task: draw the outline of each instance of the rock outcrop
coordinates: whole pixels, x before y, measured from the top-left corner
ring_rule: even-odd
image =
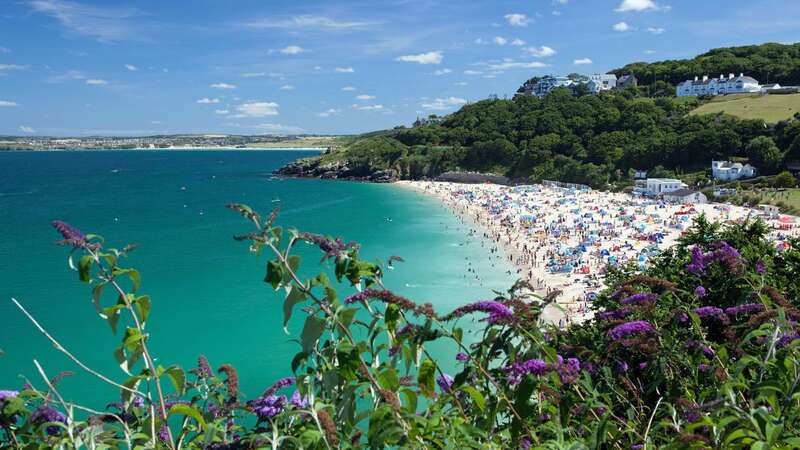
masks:
[[[358,181],[363,181],[387,183],[399,180],[399,174],[394,170],[390,169],[386,170],[373,168],[369,164],[353,162],[348,160],[339,160],[331,162],[323,163],[321,158],[315,157],[295,161],[275,171],[275,174],[285,176],[330,179],[338,179]]]

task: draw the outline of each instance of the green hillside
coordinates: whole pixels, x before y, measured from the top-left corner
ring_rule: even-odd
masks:
[[[800,94],[779,95],[742,94],[738,95],[719,96],[695,109],[690,113],[694,115],[725,113],[745,119],[755,119],[762,120],[768,123],[775,123],[793,118],[800,110]]]

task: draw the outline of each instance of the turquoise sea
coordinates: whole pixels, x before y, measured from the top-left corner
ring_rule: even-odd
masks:
[[[385,277],[389,288],[419,302],[429,301],[443,313],[461,304],[493,295],[491,289],[504,290],[514,282],[506,262],[487,263],[489,253],[478,238],[467,236],[468,229],[435,200],[396,186],[317,180],[278,179],[270,176],[272,170],[294,159],[314,154],[306,151],[112,151],[0,152],[0,350],[0,389],[20,389],[26,377],[39,387],[43,386],[31,360],[38,359],[50,376],[66,369],[77,373],[61,382],[60,389],[67,399],[98,408],[119,398],[118,391],[89,377],[58,352],[11,303],[12,296],[20,300],[51,334],[87,364],[119,381],[126,379],[111,355],[119,340],[96,314],[90,299],[90,290],[67,265],[68,250],[54,244],[60,237],[51,226],[51,220],[62,219],[87,232],[104,235],[109,246],[140,245],[126,263],[142,272],[142,293],[153,297],[153,313],[147,326],[154,355],[162,365],[180,364],[186,368],[194,367],[198,355],[205,354],[215,367],[228,362],[238,369],[244,394],[251,399],[279,377],[290,375],[290,360],[300,347],[292,340],[302,326],[302,313],[296,315],[289,327],[294,336],[286,336],[281,325],[282,298],[263,282],[266,256],[250,254],[246,244],[232,240],[232,235],[249,230],[242,218],[223,207],[227,202],[245,202],[267,214],[278,202],[283,206],[278,224],[361,242],[364,256],[374,259],[398,255],[406,259]],[[302,248],[307,276],[319,267],[319,254]],[[468,267],[480,267],[481,280],[466,276]],[[451,351],[439,348],[437,357],[452,362]]]

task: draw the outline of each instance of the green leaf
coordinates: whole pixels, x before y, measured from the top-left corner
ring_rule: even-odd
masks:
[[[265,277],[264,281],[269,284],[274,288],[272,289],[278,289],[283,279],[283,274],[284,270],[279,261],[269,261],[267,265],[267,273]]]
[[[399,389],[400,386],[398,372],[393,368],[388,368],[383,370],[378,374],[377,378],[382,388],[395,392]]]
[[[297,274],[300,266],[301,257],[297,255],[291,255],[286,258],[287,265],[291,271],[287,270],[284,270],[283,279],[283,283],[288,283],[291,279],[291,272]]]
[[[80,281],[87,282],[87,283],[91,280],[91,276],[90,271],[93,261],[93,257],[89,255],[85,255],[80,258],[78,266],[79,276]]]
[[[313,351],[315,346],[325,329],[326,324],[325,320],[315,316],[308,316],[305,322],[301,335],[301,342],[304,352],[309,353]]]
[[[405,400],[405,405],[406,411],[410,414],[414,414],[416,413],[418,398],[417,393],[409,389],[402,389],[401,394]]]
[[[185,391],[185,382],[186,378],[184,370],[178,366],[173,365],[166,369],[164,373],[168,376],[176,390],[179,396],[183,395]]]
[[[95,285],[92,291],[92,300],[97,312],[100,313],[103,311],[102,305],[100,301],[101,299],[103,290],[107,282],[102,282]]]
[[[286,330],[287,325],[291,317],[293,312],[294,306],[306,300],[306,294],[296,286],[292,286],[291,289],[284,300],[283,307],[283,311],[284,315],[283,320],[283,326],[288,335],[288,330]]]
[[[176,404],[171,407],[169,411],[169,415],[171,416],[174,414],[180,414],[191,417],[196,420],[202,430],[206,428],[206,423],[201,414],[198,410],[188,405],[180,404]]]
[[[396,328],[396,325],[400,315],[400,308],[395,304],[389,304],[386,309],[385,313],[384,320],[387,325],[387,329],[393,332]]]
[[[112,273],[116,277],[124,275],[128,276],[132,284],[131,292],[136,292],[140,287],[141,281],[141,277],[138,271],[134,269],[123,269],[115,268]]]
[[[433,361],[426,359],[422,363],[419,369],[417,380],[418,384],[424,395],[431,397],[435,394],[435,375],[436,367]]]
[[[142,323],[144,323],[148,320],[151,309],[151,301],[149,296],[143,296],[136,298],[133,302]]]
[[[466,385],[461,388],[461,390],[467,393],[472,399],[474,403],[481,411],[485,411],[485,399],[483,395],[473,386]]]

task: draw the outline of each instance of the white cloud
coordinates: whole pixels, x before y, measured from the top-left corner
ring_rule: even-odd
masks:
[[[300,54],[306,51],[306,50],[301,47],[294,45],[290,45],[286,47],[279,50],[281,53],[289,55],[293,55]]]
[[[289,84],[285,84],[280,87],[280,90],[294,90],[295,88],[295,86]]]
[[[108,8],[61,0],[32,0],[27,2],[34,11],[48,15],[56,19],[66,28],[75,33],[93,37],[101,41],[138,40],[146,40],[144,32],[153,27],[144,22],[141,11],[129,8]]]
[[[433,75],[438,76],[446,75],[452,73],[452,70],[447,68],[443,68],[445,69],[440,69],[433,72]]]
[[[518,62],[511,60],[505,60],[501,63],[493,63],[488,65],[489,69],[495,71],[500,71],[512,69],[528,69],[548,67],[548,65],[544,63],[538,61],[528,62]]]
[[[477,44],[481,45],[486,44],[486,42],[482,37],[481,39],[480,37],[475,39],[474,43]]]
[[[377,97],[370,95],[362,94],[357,96],[356,95],[356,99],[363,101],[375,99]]]
[[[459,82],[455,82],[454,85],[457,86],[467,86],[468,84],[467,82],[461,81]]]
[[[447,98],[436,98],[433,102],[422,103],[421,105],[424,109],[435,110],[446,110],[467,103],[466,99],[451,96]]]
[[[34,133],[37,131],[33,128],[28,126],[24,126],[24,125],[19,127],[20,131],[26,133]]]
[[[341,110],[332,108],[325,111],[316,114],[317,116],[322,117],[327,117],[336,116],[340,114]]]
[[[440,51],[433,51],[414,55],[406,55],[396,58],[397,61],[410,62],[415,62],[421,64],[440,64],[443,59],[443,53]]]
[[[557,52],[553,49],[547,46],[542,46],[538,48],[534,47],[529,47],[524,50],[532,56],[542,58],[554,56]]]
[[[613,25],[613,29],[616,31],[623,32],[628,31],[632,28],[626,22],[622,21]]]
[[[493,40],[495,44],[499,45],[503,45],[507,44],[508,41],[504,38],[499,36],[496,36]]]
[[[644,53],[648,55],[651,55],[656,53],[656,51],[654,50],[645,50]]]
[[[511,43],[512,46],[523,46],[527,43],[526,42],[518,38],[515,38]]]
[[[102,85],[106,85],[109,83],[105,80],[101,79],[88,79],[84,82],[88,85],[93,85],[97,86]]]
[[[504,16],[508,23],[512,26],[516,26],[523,27],[528,25],[531,21],[525,14],[515,13],[507,14]]]
[[[4,54],[11,53],[11,50],[5,47],[0,47],[0,53]]]
[[[342,91],[355,91],[356,89],[355,87],[351,86],[346,86],[341,88]]]
[[[5,70],[23,70],[28,68],[29,66],[28,65],[8,64],[0,64],[0,71]]]
[[[654,11],[668,8],[660,6],[652,0],[623,0],[619,7],[614,11],[621,12],[631,12]]]
[[[215,89],[220,89],[227,90],[234,89],[238,86],[232,84],[226,83],[214,83],[216,84],[212,84],[208,87]]]
[[[576,59],[572,62],[576,65],[588,65],[593,64],[593,61],[589,58],[583,58],[579,59]]]
[[[138,71],[139,69],[137,66],[129,64],[125,64],[124,66],[127,70],[132,71]]]
[[[0,100],[0,107],[14,107],[19,106],[18,103],[14,102],[15,101]]]
[[[278,20],[270,19],[265,19],[248,23],[244,25],[253,28],[280,28],[289,29],[312,28],[318,30],[343,30],[350,29],[367,28],[377,24],[376,22],[356,21],[348,21],[338,20],[324,16],[304,15],[300,15]]]
[[[248,72],[246,73],[242,73],[240,76],[244,78],[264,77],[267,76],[267,72]]]
[[[469,69],[462,72],[466,75],[481,75],[482,73],[483,72],[479,71]]]
[[[663,34],[666,30],[665,28],[659,27],[649,27],[645,29],[647,32],[658,35]]]
[[[561,11],[555,10],[553,10],[552,13],[553,16],[560,16],[562,15]]]
[[[245,117],[262,117],[278,115],[278,104],[274,102],[249,102],[238,105],[236,109],[237,110],[237,114],[233,116],[238,118]]]
[[[355,72],[353,68],[351,67],[337,67],[333,70],[337,73],[353,73]]]
[[[214,110],[215,114],[221,115],[225,115],[229,114],[230,111],[226,109],[218,109]]]
[[[384,108],[385,107],[381,104],[369,105],[364,105],[353,104],[351,107],[358,110],[370,111],[383,110]]]
[[[217,104],[221,101],[220,100],[216,98],[209,98],[205,97],[196,101],[196,103],[201,104]]]

